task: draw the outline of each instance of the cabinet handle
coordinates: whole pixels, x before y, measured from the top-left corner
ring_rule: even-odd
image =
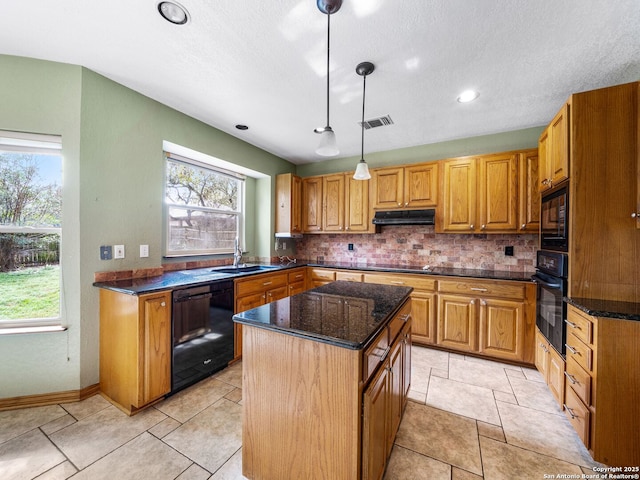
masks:
[[[380,362],[383,362],[386,358],[391,348],[390,344],[383,352],[380,356]]]
[[[350,230],[350,227],[346,227],[345,231],[346,230]]]
[[[574,419],[578,417],[574,414],[573,409],[569,408],[566,404],[563,404],[564,407],[568,412],[571,417],[571,419]]]
[[[580,329],[580,327],[576,324],[572,322],[567,319],[565,319],[564,322],[571,327],[575,329]]]
[[[398,202],[398,206],[402,206],[402,203],[400,202]]]
[[[402,281],[390,281],[390,283],[394,284],[403,285],[406,283]]]
[[[566,348],[573,354],[576,355],[580,355],[578,351],[574,348],[569,345],[570,344],[565,344]]]
[[[575,385],[575,384],[579,382],[577,382],[574,376],[565,371],[564,373],[567,378],[571,383]]]
[[[470,226],[469,226],[472,231],[474,228],[474,224],[470,224]]]
[[[160,304],[161,307],[165,307],[166,306],[166,302],[162,301]]]
[[[263,282],[263,286],[267,286],[272,284],[274,282],[270,281],[268,282]]]
[[[481,299],[480,302],[481,306],[486,306],[487,304],[487,302],[483,299]]]
[[[475,299],[473,299],[470,301],[470,305],[475,305]]]
[[[403,205],[408,206],[409,204],[409,202],[405,202],[405,204]]]
[[[631,218],[640,218],[640,212],[634,212],[631,214]]]
[[[523,231],[526,227],[526,224],[523,223],[521,226],[521,228]]]
[[[411,317],[411,314],[407,314],[402,317],[404,318],[402,318],[405,323],[408,322]]]
[[[263,297],[261,298],[266,300],[266,294],[263,294],[262,296]]]
[[[541,343],[539,345],[547,354],[549,351],[546,346],[545,344]]]
[[[484,224],[481,225],[481,230],[484,230],[486,227],[486,225]]]
[[[471,287],[470,289],[471,291],[486,292],[489,290],[485,288],[483,288]]]

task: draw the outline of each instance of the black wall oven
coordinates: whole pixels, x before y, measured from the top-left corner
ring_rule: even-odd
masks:
[[[569,216],[569,206],[568,183],[565,183],[544,194],[541,200],[540,223],[540,249],[545,250],[568,252],[569,230],[568,220]]]
[[[564,321],[566,317],[566,305],[563,299],[567,293],[568,259],[566,254],[558,252],[537,251],[536,274],[531,277],[537,286],[536,325],[551,344],[564,358],[565,354],[566,328]]]

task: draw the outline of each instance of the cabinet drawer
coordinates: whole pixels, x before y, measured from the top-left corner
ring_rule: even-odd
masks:
[[[569,309],[568,313],[568,317],[566,321],[567,325],[567,334],[572,333],[587,345],[592,344],[592,322],[587,318],[574,309]]]
[[[366,383],[373,374],[377,368],[385,359],[389,351],[389,330],[386,326],[383,331],[377,336],[369,347],[364,351],[363,368],[363,382]]]
[[[358,273],[345,271],[337,271],[335,277],[336,280],[348,281],[357,282],[362,282],[363,280],[363,275],[362,273]]]
[[[328,281],[335,281],[336,272],[332,270],[320,269],[313,268],[311,271],[311,277],[313,280]]]
[[[592,366],[592,350],[580,340],[572,333],[567,335],[566,350],[566,354],[567,360],[572,359],[588,372],[591,372]]]
[[[302,281],[306,280],[305,279],[305,272],[301,270],[296,270],[298,271],[290,272],[288,274],[288,283],[294,283]]]
[[[438,280],[438,292],[482,296],[495,296],[503,298],[524,299],[525,295],[526,284],[501,283],[491,282],[467,281],[443,280]]]
[[[254,278],[238,281],[236,284],[236,296],[242,296],[254,293],[264,292],[276,288],[287,286],[287,274],[285,273],[275,275],[257,276]]]
[[[411,302],[410,299],[394,317],[391,321],[389,325],[389,343],[392,344],[397,336],[400,332],[404,326],[411,318]]]
[[[420,275],[397,275],[391,274],[387,275],[371,274],[364,274],[364,282],[370,283],[390,285],[409,286],[417,290],[435,291],[436,281],[431,277],[423,277]]]
[[[292,296],[305,291],[305,282],[303,281],[298,281],[300,282],[290,283],[288,288],[289,292],[289,296]]]
[[[568,359],[567,362],[565,375],[567,379],[566,385],[575,391],[575,392],[581,399],[585,405],[590,405],[591,381],[591,376],[572,359]]]
[[[568,389],[566,393],[566,401],[564,405],[565,409],[565,414],[586,447],[589,448],[589,444],[590,414],[589,409],[584,405],[576,394],[572,389]]]

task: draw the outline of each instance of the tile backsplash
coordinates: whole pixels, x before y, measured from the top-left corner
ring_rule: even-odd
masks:
[[[394,264],[410,266],[421,266],[483,269],[518,272],[533,272],[535,267],[535,255],[538,248],[538,234],[506,235],[501,234],[491,235],[434,234],[434,226],[396,226],[383,228],[380,234],[329,234],[307,235],[296,241],[296,256],[314,261],[323,256],[325,262],[348,262],[372,265]],[[505,256],[505,246],[513,246],[514,256]],[[349,244],[353,244],[353,250],[349,250]]]

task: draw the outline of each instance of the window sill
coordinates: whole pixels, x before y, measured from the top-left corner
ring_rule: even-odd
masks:
[[[13,327],[6,327],[4,328],[0,327],[0,335],[32,334],[33,333],[50,333],[66,331],[67,327],[60,325],[51,325],[49,326],[35,326]]]

